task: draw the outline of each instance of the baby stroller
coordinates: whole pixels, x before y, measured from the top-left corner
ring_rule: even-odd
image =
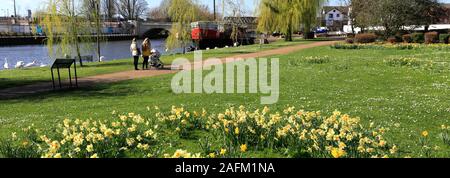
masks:
[[[154,49],[152,49],[151,52],[152,53],[150,62],[150,66],[158,69],[162,69],[164,68],[164,64],[162,63],[160,59],[161,55],[161,54],[158,50]]]

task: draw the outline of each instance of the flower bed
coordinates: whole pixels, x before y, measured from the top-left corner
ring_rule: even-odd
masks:
[[[386,49],[410,50],[424,49],[439,50],[450,50],[450,45],[446,44],[419,44],[415,43],[411,44],[407,43],[392,44],[384,43],[380,43],[360,44],[351,44],[339,43],[331,46],[331,48],[336,49],[375,49],[379,50]]]
[[[117,158],[128,157],[147,158],[152,157],[175,158],[228,158],[249,157],[248,152],[256,152],[268,149],[280,152],[290,152],[290,157],[335,158],[368,158],[397,157],[398,147],[386,140],[385,134],[389,129],[377,127],[373,124],[366,126],[361,125],[359,118],[350,116],[336,111],[330,116],[325,116],[320,112],[309,112],[289,107],[282,111],[272,111],[267,107],[253,111],[248,110],[243,106],[236,108],[232,107],[219,114],[208,114],[206,110],[199,112],[191,112],[182,107],[174,107],[168,112],[161,112],[158,107],[155,118],[146,118],[133,113],[118,115],[114,112],[113,113],[115,119],[111,121],[75,120],[66,120],[51,130],[42,131],[31,126],[23,130],[23,133],[13,133],[11,137],[1,141],[0,154],[5,157],[36,158]],[[174,152],[173,145],[177,145],[180,139],[188,137],[196,131],[203,131],[206,135],[199,139],[200,149],[195,153],[191,153],[186,150],[178,149]],[[444,134],[444,141],[448,141],[448,134]]]

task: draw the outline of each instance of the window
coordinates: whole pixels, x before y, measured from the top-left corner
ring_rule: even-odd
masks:
[[[336,17],[339,18],[340,18],[340,14],[336,14]]]
[[[333,14],[329,14],[329,18],[332,19],[334,18],[334,15]]]

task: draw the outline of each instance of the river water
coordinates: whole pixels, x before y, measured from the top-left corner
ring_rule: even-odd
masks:
[[[18,61],[23,61],[25,64],[30,63],[36,60],[37,66],[46,65],[51,65],[54,59],[50,59],[48,53],[47,46],[43,45],[27,45],[21,46],[0,47],[0,70],[4,69],[5,58],[6,58],[10,69],[13,69]],[[105,42],[101,43],[101,56],[105,56],[105,61],[118,60],[116,59],[131,58],[130,49],[130,41],[112,41],[110,42]],[[167,54],[165,51],[165,43],[164,39],[157,39],[155,40],[151,40],[152,48],[159,50],[163,54]],[[95,60],[96,53],[94,49],[90,52],[83,52],[82,55],[93,55]],[[138,39],[138,44],[142,44],[142,41]],[[177,50],[173,52],[180,52]]]

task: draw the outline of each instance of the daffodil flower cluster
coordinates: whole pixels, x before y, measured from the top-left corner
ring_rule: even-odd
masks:
[[[160,112],[156,112],[156,118],[169,129],[173,130],[177,133],[182,137],[186,137],[190,135],[190,133],[196,129],[205,129],[205,124],[207,113],[205,109],[200,113],[195,111],[191,113],[191,112],[185,110],[185,108],[181,107],[172,106],[171,112],[167,114]],[[155,108],[158,110],[159,111],[159,108]]]
[[[443,125],[441,126],[442,134],[441,132],[441,137],[444,143],[445,144],[449,146],[450,146],[450,126]]]
[[[112,158],[123,157],[128,154],[135,155],[139,155],[143,157],[155,157],[160,151],[158,140],[158,125],[150,125],[150,122],[139,115],[132,113],[125,115],[119,115],[117,120],[112,122],[103,121],[77,120],[74,121],[67,119],[57,127],[55,138],[50,138],[45,135],[41,135],[40,139],[44,144],[40,151],[42,152],[42,158]]]
[[[222,143],[229,151],[244,144],[247,151],[247,146],[255,148],[288,148],[292,150],[300,150],[308,153],[312,157],[333,157],[337,158],[346,157],[387,157],[397,151],[397,146],[390,147],[384,136],[386,129],[382,128],[364,128],[361,124],[359,118],[354,118],[336,111],[329,117],[322,116],[321,112],[307,112],[302,110],[296,111],[294,107],[289,107],[282,112],[284,113],[273,112],[267,107],[250,112],[245,107],[241,106],[237,111],[235,108],[230,108],[215,117],[210,117],[207,123],[211,124],[211,132],[217,132],[218,140],[222,140]]]
[[[288,107],[281,111],[273,111],[267,107],[260,109],[250,110],[243,106],[238,108],[230,107],[222,113],[208,115],[208,112],[204,109],[200,112],[191,112],[182,107],[173,107],[168,113],[162,113],[157,109],[156,117],[145,118],[140,115],[132,113],[118,115],[113,111],[114,119],[110,121],[92,120],[72,120],[66,119],[48,134],[43,134],[38,130],[31,127],[24,129],[25,133],[11,133],[11,142],[3,142],[0,146],[0,154],[11,157],[74,158],[163,157],[168,158],[213,158],[246,157],[253,151],[272,150],[281,152],[288,157],[295,157],[299,155],[316,158],[377,158],[398,156],[398,147],[385,139],[385,133],[389,130],[382,127],[376,127],[374,123],[364,127],[359,118],[336,111],[329,116],[325,116],[320,111],[312,112],[298,110],[294,107]],[[201,131],[208,135],[207,144],[202,144],[199,140],[203,152],[194,154],[179,148],[175,153],[164,154],[166,149],[170,149],[174,145],[179,146],[176,138],[172,139],[171,135],[187,136],[196,131]],[[424,131],[420,134],[425,156],[429,156],[428,138],[430,133]],[[442,129],[448,142],[450,127],[443,125]],[[21,135],[26,135],[24,140]]]
[[[165,154],[164,157],[167,158],[203,158],[200,153],[193,154],[188,152],[189,151],[178,149],[180,150],[177,150],[171,157],[169,154]]]
[[[331,46],[332,48],[337,49],[375,49],[380,50],[387,49],[408,50],[431,49],[429,50],[450,50],[450,45],[448,44],[427,44],[407,43],[400,43],[396,44],[386,43],[378,43],[358,44],[354,44],[338,43],[336,44]]]

